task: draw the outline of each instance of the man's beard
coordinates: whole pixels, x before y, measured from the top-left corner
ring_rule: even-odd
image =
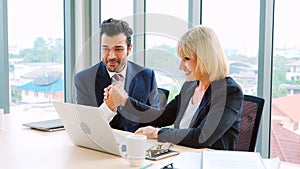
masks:
[[[116,59],[108,59],[106,63],[107,65],[109,62],[113,62],[118,63],[118,65],[113,71],[110,67],[109,69],[108,67],[109,71],[118,73],[121,72],[124,67],[125,67],[126,62],[125,58],[123,61]]]

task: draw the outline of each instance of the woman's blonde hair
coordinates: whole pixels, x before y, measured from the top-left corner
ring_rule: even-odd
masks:
[[[202,75],[207,74],[211,82],[214,81],[219,80],[228,76],[228,63],[227,58],[214,31],[210,28],[205,26],[200,25],[192,28],[184,34],[179,42],[177,47],[177,51],[178,55],[182,58],[191,58],[189,59],[197,58],[197,67]]]

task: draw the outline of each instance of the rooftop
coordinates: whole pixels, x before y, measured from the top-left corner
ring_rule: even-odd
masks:
[[[285,161],[293,163],[297,163],[300,164],[300,151],[299,147],[300,143],[300,136],[286,129],[279,124],[273,124],[271,130],[271,158],[276,157],[280,157],[281,161]]]
[[[51,84],[53,85],[46,86],[42,86],[34,85],[33,82],[30,82],[23,85],[16,87],[19,89],[27,90],[31,91],[46,92],[59,92],[64,90],[64,81],[65,80],[61,79],[55,83]]]
[[[288,96],[273,99],[272,102],[272,114],[277,115],[287,116],[292,120],[296,122],[300,122],[300,106],[299,102],[300,98],[300,94],[296,94]]]

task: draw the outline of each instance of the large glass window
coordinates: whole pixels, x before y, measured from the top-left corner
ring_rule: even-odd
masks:
[[[101,22],[104,20],[111,18],[119,19],[123,19],[128,20],[125,18],[132,18],[133,12],[133,1],[131,0],[101,0]]]
[[[259,36],[259,26],[260,0],[253,0],[243,1],[237,0],[228,0],[224,1],[216,0],[203,0],[202,24],[211,27],[217,34],[229,60],[229,66],[230,76],[234,78],[239,83],[243,89],[244,94],[257,95],[257,80],[258,58]]]
[[[10,100],[11,112],[15,112],[34,111],[34,108],[50,108],[53,112],[54,110],[51,103],[53,101],[64,101],[64,69],[63,71],[64,65],[64,44],[63,39],[64,35],[63,18],[63,0],[28,0],[24,1],[14,0],[10,0],[7,2],[8,10],[8,35],[9,57],[9,66]]]
[[[279,156],[281,160],[300,164],[300,121],[300,114],[299,112],[300,108],[299,104],[300,96],[300,37],[300,26],[297,21],[299,19],[300,13],[299,8],[300,4],[300,0],[277,0],[275,3],[274,26],[274,38],[273,61],[272,103],[271,130],[271,157]]]
[[[180,59],[177,55],[176,50],[177,43],[179,38],[183,33],[187,31],[188,27],[188,1],[176,0],[166,0],[162,1],[158,0],[153,0],[149,1],[146,1],[146,50],[145,65],[155,70],[157,82],[159,87],[164,88],[170,90],[170,95],[169,100],[173,98],[179,92],[181,84],[184,80],[183,74],[178,68]]]
[[[64,27],[63,0],[28,0],[24,1],[14,0],[8,0],[8,26],[10,102],[11,112],[23,112],[28,110],[32,111],[36,108],[48,108],[52,110],[51,101],[63,101],[64,96],[63,47]],[[300,99],[300,40],[300,26],[297,21],[300,14],[298,9],[300,0],[276,0],[274,22],[273,77],[272,88],[271,157],[279,156],[284,161],[299,163],[300,145],[299,137],[300,133],[299,124],[300,119],[297,104]],[[211,26],[218,35],[230,62],[230,74],[242,87],[245,94],[257,95],[257,71],[258,59],[260,0],[228,0],[224,1],[216,0],[202,0],[201,20],[203,25]],[[171,90],[170,99],[177,93],[184,79],[183,73],[178,70],[179,59],[176,53],[176,46],[179,38],[188,28],[188,14],[196,15],[189,10],[196,7],[191,7],[188,3],[193,1],[171,0],[147,0],[145,5],[137,6],[138,11],[144,11],[139,8],[146,8],[145,27],[145,66],[152,68],[156,71],[158,86]],[[100,5],[100,19],[97,23],[109,18],[126,19],[134,27],[132,20],[133,10],[136,1],[128,0],[101,0]]]

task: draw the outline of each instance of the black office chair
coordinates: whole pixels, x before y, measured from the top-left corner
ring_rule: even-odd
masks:
[[[160,104],[160,108],[163,109],[166,105],[168,100],[169,94],[170,93],[169,90],[161,88],[158,88],[158,93]]]
[[[242,109],[242,117],[240,125],[240,131],[237,143],[235,149],[235,150],[239,151],[243,151],[254,152],[256,144],[258,131],[263,109],[264,103],[265,102],[263,98],[257,97],[256,96],[244,95],[244,99]]]

